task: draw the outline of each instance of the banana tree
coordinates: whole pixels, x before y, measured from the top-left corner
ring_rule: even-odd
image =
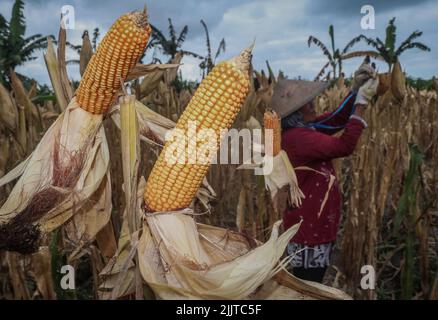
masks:
[[[151,24],[152,32],[151,39],[147,48],[158,47],[164,55],[170,56],[170,61],[174,59],[179,52],[184,55],[188,55],[197,58],[202,59],[203,57],[193,52],[184,50],[182,49],[182,45],[186,38],[188,31],[188,25],[184,26],[182,30],[177,37],[176,31],[171,19],[168,19],[169,25],[169,39],[156,27]]]
[[[36,51],[43,49],[47,46],[47,37],[40,34],[36,34],[26,37],[25,36],[26,26],[23,12],[24,6],[24,2],[20,0],[16,0],[13,6],[10,20],[8,21],[0,13],[0,81],[4,82],[8,82],[10,74],[16,67],[23,64],[28,61],[36,59],[35,54]]]
[[[331,66],[332,71],[327,74],[329,78],[331,74],[335,79],[336,78],[342,75],[342,62],[347,59],[360,56],[364,56],[368,55],[372,57],[378,57],[379,55],[373,52],[369,51],[362,51],[348,52],[352,47],[361,40],[360,36],[356,37],[349,41],[347,45],[341,50],[335,46],[334,31],[334,26],[330,24],[328,33],[330,37],[331,51],[322,41],[317,38],[313,36],[309,36],[308,41],[308,45],[309,47],[313,44],[320,48],[325,56],[327,57],[328,61],[321,69],[315,78],[315,80],[319,80],[326,73],[326,69]]]
[[[389,72],[391,71],[393,66],[398,60],[401,54],[408,50],[415,48],[424,51],[430,51],[429,47],[423,43],[414,40],[422,36],[423,32],[418,30],[413,32],[396,48],[396,34],[395,17],[389,21],[386,31],[385,41],[382,41],[379,37],[373,38],[362,35],[358,36],[359,41],[364,41],[373,48],[372,55],[378,55],[387,63]]]
[[[221,53],[225,51],[226,47],[225,39],[223,37],[219,44],[218,48],[213,59],[212,55],[212,51],[210,38],[208,28],[205,22],[201,19],[201,23],[204,29],[206,34],[206,38],[207,54],[199,65],[202,71],[202,78],[204,78],[213,68],[215,64],[215,62],[217,58]]]

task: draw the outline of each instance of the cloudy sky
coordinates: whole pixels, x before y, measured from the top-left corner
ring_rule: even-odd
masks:
[[[199,20],[203,19],[208,25],[214,51],[221,39],[225,38],[227,47],[225,52],[219,59],[226,59],[236,54],[255,39],[254,62],[256,69],[264,68],[267,59],[276,73],[282,69],[290,78],[303,77],[311,80],[326,62],[322,52],[316,47],[307,47],[307,37],[313,34],[329,46],[328,28],[329,24],[334,24],[336,45],[342,49],[351,38],[360,34],[384,39],[386,24],[390,18],[396,17],[398,44],[402,41],[413,31],[418,29],[424,31],[421,41],[430,46],[432,52],[421,52],[414,49],[402,55],[401,60],[404,69],[412,76],[429,78],[434,75],[438,75],[438,24],[438,1],[431,0],[365,1],[345,0],[302,0],[151,0],[147,0],[150,21],[167,35],[168,18],[171,18],[178,32],[187,24],[190,32],[182,48],[201,54],[206,54],[205,35]],[[87,29],[91,32],[95,27],[99,27],[102,35],[121,14],[144,7],[145,0],[30,0],[25,1],[26,35],[38,33],[58,35],[60,8],[64,5],[72,5],[75,10],[75,30],[69,30],[67,36],[69,41],[80,45],[82,32]],[[45,83],[49,81],[41,52],[39,58],[20,67],[18,71]],[[364,5],[372,5],[375,10],[375,30],[362,30],[360,24],[362,16],[360,8]],[[192,58],[184,58],[182,68],[183,76],[189,79],[196,79],[200,78],[199,62]],[[0,12],[8,20],[14,0],[0,0]],[[345,72],[349,76],[360,63],[357,58],[344,63]],[[78,65],[68,66],[69,76],[79,79]],[[77,55],[71,51],[67,58],[77,59]],[[366,45],[358,45],[355,49],[366,49]],[[378,65],[381,70],[386,70],[386,65]],[[146,61],[151,58],[152,52],[148,52]]]

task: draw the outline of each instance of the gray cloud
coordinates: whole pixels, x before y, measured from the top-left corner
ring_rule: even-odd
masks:
[[[335,28],[336,45],[342,48],[352,37],[362,33],[372,37],[377,36],[384,38],[386,24],[391,17],[396,16],[398,42],[402,41],[413,31],[417,29],[423,30],[424,34],[421,40],[432,48],[432,52],[419,54],[417,50],[413,50],[403,55],[401,60],[404,67],[411,75],[429,77],[436,73],[438,57],[438,45],[435,40],[438,29],[436,22],[438,18],[438,3],[434,1],[419,0],[414,3],[405,0],[393,1],[354,1],[340,0],[334,1],[312,0],[303,1],[275,0],[268,1],[258,0],[161,0],[147,0],[151,22],[168,35],[168,18],[171,17],[178,32],[185,25],[189,25],[189,34],[184,45],[185,49],[204,54],[206,50],[204,33],[199,20],[204,19],[208,25],[214,51],[223,36],[227,43],[227,52],[218,59],[226,59],[236,54],[256,38],[256,47],[254,53],[254,62],[256,69],[265,68],[265,61],[269,60],[275,71],[282,70],[291,77],[301,76],[311,80],[325,62],[325,58],[317,47],[307,48],[307,39],[310,34],[316,36],[324,42],[328,42],[328,25],[333,24]],[[25,15],[28,27],[27,33],[57,34],[60,8],[65,3],[72,4],[76,11],[76,30],[68,32],[68,40],[74,43],[80,43],[83,30],[99,27],[103,35],[118,16],[126,12],[142,8],[145,0],[118,1],[54,0],[34,0],[25,2]],[[365,3],[374,5],[376,12],[376,30],[361,30],[360,25],[360,6]],[[37,59],[20,68],[22,72],[34,77],[43,82],[49,82],[42,55]],[[183,75],[191,79],[199,77],[198,60],[184,57]],[[9,18],[13,0],[3,0],[0,4],[0,12]],[[351,74],[360,62],[358,58],[344,63],[346,73]],[[69,66],[69,73],[74,79],[79,79],[78,66]],[[356,49],[365,49],[367,45],[361,44]],[[69,57],[76,58],[74,52],[68,52]],[[148,52],[147,57],[151,58],[152,52]],[[379,65],[383,70],[386,65]]]
[[[351,15],[360,13],[360,8],[364,5],[371,5],[375,8],[376,12],[382,13],[408,7],[416,7],[432,0],[419,0],[415,1],[409,0],[399,0],[395,1],[391,0],[337,0],[335,1],[319,0],[306,1],[306,12],[311,15],[317,14],[318,15],[333,15],[343,19],[347,19],[351,18]]]

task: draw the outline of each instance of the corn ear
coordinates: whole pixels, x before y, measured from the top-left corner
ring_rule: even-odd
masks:
[[[391,79],[391,87],[392,93],[395,98],[395,99],[400,101],[404,98],[406,94],[406,90],[405,77],[402,71],[401,65],[400,64],[398,60],[394,65],[392,72]]]
[[[187,140],[188,121],[195,122],[196,130],[207,129],[213,129],[217,137],[220,137],[221,130],[230,128],[248,93],[250,85],[249,80],[249,69],[251,50],[247,49],[238,56],[231,60],[222,62],[215,66],[206,78],[202,81],[184,112],[176,124],[176,128],[184,132]],[[187,142],[178,143],[177,149],[182,150],[185,158],[175,164],[170,164],[166,158],[173,143],[169,141],[164,147],[157,161],[154,166],[147,182],[144,199],[148,209],[152,211],[170,211],[188,207],[193,199],[210,165],[209,163],[189,163],[186,156],[188,148],[194,147],[197,151],[198,145],[196,141],[191,140]]]
[[[138,62],[145,48],[151,33],[151,28],[148,23],[147,15],[145,11],[137,11],[137,12],[126,14],[120,17],[112,26],[103,39],[96,52],[92,57],[86,69],[76,93],[77,100],[82,109],[94,114],[103,114],[116,99],[121,86],[121,81],[125,80],[129,72]]]
[[[272,156],[275,156],[280,152],[281,148],[281,128],[280,119],[275,111],[271,111],[269,110],[264,113],[264,122],[265,130],[268,129],[272,130],[273,136],[273,141]]]

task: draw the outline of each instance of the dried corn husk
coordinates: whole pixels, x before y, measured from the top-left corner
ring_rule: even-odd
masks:
[[[140,268],[143,276],[158,297],[165,299],[276,299],[350,299],[343,291],[295,278],[286,272],[281,271],[282,276],[278,279],[272,278],[279,269],[279,260],[288,241],[298,229],[299,225],[294,226],[279,237],[278,232],[279,221],[274,225],[271,237],[265,244],[252,240],[259,245],[252,250],[249,239],[241,234],[225,229],[203,224],[195,224],[192,217],[179,212],[160,215],[147,216],[138,247],[140,262]]]
[[[92,46],[89,37],[88,31],[85,31],[82,38],[82,45],[80,53],[80,73],[81,77],[83,75],[88,64],[91,59],[93,52]]]
[[[4,136],[0,135],[0,177],[4,176],[6,169],[7,162],[9,158],[9,154],[10,144],[9,139]]]
[[[17,128],[18,124],[18,112],[13,102],[9,93],[5,87],[0,83],[0,122],[7,128],[13,132],[15,132]]]
[[[394,99],[394,97],[391,90],[389,90],[384,93],[382,97],[381,95],[378,100],[381,107],[386,107],[390,105]]]
[[[157,87],[163,78],[165,73],[166,73],[166,70],[158,70],[145,76],[143,80],[141,81],[140,86],[140,92],[142,96],[147,96],[153,92]]]
[[[140,139],[144,141],[148,142],[152,144],[160,144],[165,141],[165,137],[167,130],[175,128],[175,122],[163,116],[147,107],[136,99],[135,106],[139,120],[139,127]],[[121,125],[120,118],[120,105],[114,105],[110,112],[112,119],[118,128],[120,129]]]
[[[175,69],[167,70],[164,77],[167,84],[170,84],[176,79],[178,70],[176,67]],[[179,65],[183,57],[183,54],[180,52],[178,52],[175,56],[170,62],[172,64],[177,64]]]
[[[433,84],[433,86],[436,92],[438,92],[438,79],[434,79]]]
[[[391,79],[391,90],[394,97],[399,101],[403,100],[406,94],[406,90],[405,77],[402,71],[401,64],[397,61],[394,65],[392,72]]]
[[[288,242],[298,229],[299,225],[291,228],[279,236],[279,221],[274,225],[271,237],[266,243],[242,255],[231,258],[229,254],[230,248],[220,250],[220,245],[206,237],[203,237],[192,217],[180,212],[150,215],[146,218],[147,224],[144,224],[139,246],[140,269],[144,278],[154,291],[156,295],[166,298],[168,290],[185,298],[218,299],[241,299],[247,297],[276,273],[277,264],[283,253]],[[161,243],[157,248],[161,262],[168,271],[164,278],[158,279],[157,261],[151,255],[152,251],[150,245]],[[185,212],[190,214],[190,210]],[[160,289],[164,286],[165,290]]]
[[[122,226],[117,248],[117,252],[104,268],[99,275],[102,280],[99,289],[99,298],[105,300],[118,298],[135,293],[135,271],[134,257],[136,252],[138,240],[137,238],[133,239],[134,238],[129,229],[128,215],[124,212]],[[143,195],[146,182],[143,176],[141,177],[138,184],[136,198],[136,219],[141,220],[141,208],[143,201]]]
[[[385,73],[383,74],[378,74],[379,84],[377,90],[377,95],[380,96],[384,95],[390,88],[391,86],[391,76],[389,73]]]
[[[99,288],[99,299],[108,300],[112,298],[119,298],[134,293],[135,289],[135,266],[133,262],[133,256],[129,254],[132,250],[131,239],[129,231],[127,219],[124,219],[118,244],[118,249],[115,255],[104,268],[99,275],[102,279]]]
[[[76,240],[86,241],[91,239],[99,229],[105,225],[110,216],[110,207],[108,201],[110,193],[109,174],[108,170],[109,158],[108,147],[102,124],[102,116],[88,113],[80,108],[74,98],[66,110],[53,124],[48,130],[30,157],[22,164],[0,180],[0,185],[9,182],[11,178],[21,176],[6,201],[0,209],[0,226],[10,233],[15,231],[8,227],[17,220],[24,219],[17,228],[31,232],[34,238],[26,239],[29,234],[22,233],[10,234],[4,237],[16,236],[16,242],[21,239],[23,243],[16,243],[17,248],[11,248],[19,251],[21,245],[29,245],[29,251],[35,250],[41,235],[55,229],[66,222],[75,215],[80,222],[75,217],[71,223],[83,226],[76,229]],[[74,168],[74,184],[64,188],[61,182],[64,176],[58,176],[57,172],[68,174]],[[36,216],[31,206],[36,206],[35,196],[40,196],[39,200],[45,209]],[[57,197],[55,203],[50,203],[50,199],[45,200],[44,195],[56,192]],[[26,211],[26,217],[21,216]]]
[[[131,81],[144,76],[153,75],[157,72],[160,71],[165,71],[167,72],[172,70],[178,68],[179,64],[136,64],[129,72],[125,80],[125,82]]]
[[[40,247],[40,250],[32,255],[31,258],[33,268],[32,268],[36,282],[38,291],[42,298],[46,300],[51,300],[56,299],[56,294],[54,290],[54,286],[51,271],[52,271],[51,262],[51,256],[48,246]]]
[[[73,216],[70,221],[67,222],[64,229],[74,251],[69,255],[69,261],[79,257],[79,255],[83,248],[94,240],[97,234],[106,226],[107,226],[110,219],[112,209],[111,194],[111,186],[110,173],[108,169],[100,184],[93,194],[92,194],[84,201],[84,205],[78,210],[73,212]]]
[[[25,279],[25,275],[22,268],[20,264],[20,255],[14,252],[6,252],[6,259],[9,271],[10,281],[13,289],[14,295],[14,300],[30,300],[30,295],[29,290],[26,285]]]
[[[272,200],[274,199],[279,191],[281,189],[285,186],[289,186],[289,201],[291,205],[299,207],[301,204],[301,199],[305,198],[304,194],[303,194],[298,185],[298,181],[293,167],[289,160],[288,156],[284,150],[280,150],[280,152],[275,156],[271,158],[272,164],[272,171],[265,174],[265,182],[266,188],[270,191]],[[269,160],[268,156],[265,156],[265,161]],[[266,163],[264,167],[269,167]]]
[[[59,72],[59,65],[58,58],[55,52],[52,39],[49,36],[47,43],[47,50],[45,54],[44,53],[44,58],[49,75],[57,100],[60,110],[63,111],[65,110],[68,104],[68,98],[64,94],[62,81]]]

